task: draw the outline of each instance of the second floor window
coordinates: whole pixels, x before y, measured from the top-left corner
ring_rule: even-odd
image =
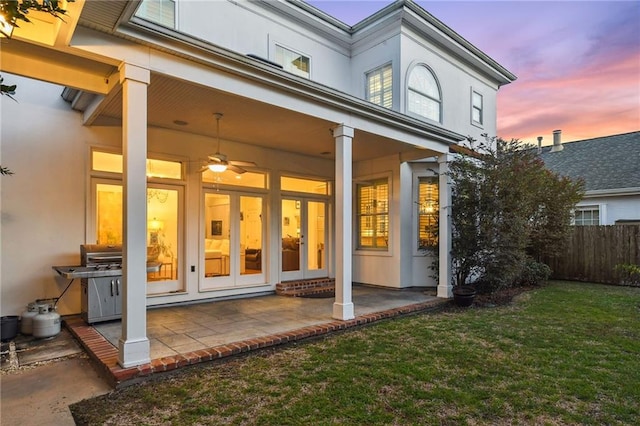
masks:
[[[175,15],[175,0],[143,0],[135,14],[136,16],[169,28],[176,28]]]
[[[483,125],[483,96],[479,93],[475,91],[472,91],[472,122],[477,125]]]
[[[412,113],[424,118],[440,123],[442,112],[442,101],[440,89],[437,81],[430,69],[423,65],[417,65],[411,71],[408,80],[408,102],[407,106],[408,112]]]
[[[383,107],[391,109],[393,105],[392,90],[392,68],[391,64],[389,64],[367,73],[366,77],[367,83],[367,91],[366,96],[367,100]]]
[[[310,58],[301,54],[278,45],[276,45],[275,54],[275,62],[282,65],[283,69],[294,74],[307,78],[310,78]]]

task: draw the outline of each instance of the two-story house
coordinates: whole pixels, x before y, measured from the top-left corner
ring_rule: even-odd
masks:
[[[0,65],[5,82],[17,84],[16,102],[2,98],[2,164],[16,173],[2,179],[2,314],[18,314],[30,300],[59,295],[69,284],[51,270],[52,265],[78,265],[80,244],[122,245],[123,336],[120,343],[120,363],[126,367],[148,361],[149,349],[145,333],[145,307],[269,293],[282,281],[335,277],[336,294],[332,316],[347,320],[355,315],[351,292],[352,282],[389,287],[436,287],[440,298],[451,295],[449,197],[446,173],[449,155],[467,136],[496,135],[496,96],[500,87],[515,80],[514,75],[411,0],[399,0],[351,27],[303,2],[291,0],[202,2],[161,0],[106,2],[78,0],[67,4],[64,20],[32,14],[33,25],[22,24],[1,46]],[[81,311],[81,287],[72,284],[57,306],[63,315]],[[439,246],[439,283],[434,282],[424,247]],[[159,269],[147,272],[145,261],[160,263]]]

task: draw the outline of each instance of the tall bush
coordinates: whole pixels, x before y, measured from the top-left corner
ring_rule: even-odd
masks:
[[[473,155],[458,155],[450,164],[449,174],[452,182],[452,257],[455,286],[474,281],[485,291],[494,291],[528,280],[523,278],[532,261],[539,261],[543,254],[558,255],[568,237],[572,209],[583,196],[583,182],[574,182],[551,172],[545,168],[535,149],[523,145],[517,140],[505,141],[501,139],[487,137],[481,142],[470,139]]]

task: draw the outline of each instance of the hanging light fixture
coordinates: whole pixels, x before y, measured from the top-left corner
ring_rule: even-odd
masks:
[[[221,173],[227,170],[227,166],[226,162],[221,162],[207,165],[212,172]],[[220,153],[220,149],[219,126],[220,120],[224,114],[220,113],[215,113],[217,129],[216,128],[217,145],[217,149],[216,153]]]
[[[218,163],[220,164],[212,164],[208,165],[208,168],[213,172],[221,173],[227,170],[227,166],[224,164]]]

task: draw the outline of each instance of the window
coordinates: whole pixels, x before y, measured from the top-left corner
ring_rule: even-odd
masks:
[[[391,109],[393,105],[392,90],[392,68],[391,63],[370,72],[366,74],[367,84],[367,91],[366,96],[367,100],[383,107]]]
[[[389,221],[389,183],[387,177],[364,184],[357,184],[357,226],[358,242],[357,247],[360,249],[387,249],[388,245]]]
[[[476,91],[472,91],[472,123],[478,125],[483,125],[483,96]]]
[[[93,171],[109,172],[114,173],[123,173],[123,159],[121,154],[114,153],[96,150],[93,150],[91,162]]]
[[[154,159],[148,158],[146,161],[146,174],[148,178],[155,178],[183,180],[183,164],[177,161]],[[105,172],[122,174],[123,170],[123,158],[122,154],[104,151],[97,149],[93,149],[91,155],[91,169],[95,172]]]
[[[440,89],[434,74],[425,65],[418,65],[413,68],[409,76],[408,83],[408,111],[421,117],[429,119],[437,122],[441,122],[441,113],[442,105]]]
[[[300,178],[281,176],[281,191],[290,191],[314,194],[329,195],[329,182],[320,180]]]
[[[228,169],[223,172],[213,172],[207,169],[202,174],[202,181],[206,183],[212,183],[215,185],[226,185],[246,187],[253,188],[266,189],[268,176],[266,173],[257,171],[238,174]]]
[[[147,259],[161,264],[159,271],[147,273],[147,295],[160,295],[185,291],[184,283],[180,275],[181,259],[179,255],[183,240],[182,223],[184,196],[184,188],[179,181],[183,179],[183,164],[179,161],[153,159],[147,158],[146,163],[146,176],[152,180],[147,182]],[[100,244],[123,244],[123,189],[121,177],[123,170],[123,154],[94,148],[91,152],[92,188],[92,206],[93,222],[92,227],[95,231],[95,243]]]
[[[148,184],[147,193],[147,260],[157,262],[161,265],[159,271],[147,273],[147,295],[185,291],[179,276],[179,256],[182,238],[180,224],[181,208],[183,197],[183,187],[174,185]],[[120,180],[96,179],[93,183],[93,193],[95,217],[95,243],[100,244],[123,244],[123,188]]]
[[[574,224],[578,226],[600,225],[600,208],[596,204],[591,206],[580,206],[576,207],[575,211],[575,215]]]
[[[439,196],[438,177],[420,177],[418,183],[418,249],[425,249],[437,246],[438,242]]]
[[[275,62],[283,66],[283,69],[294,74],[308,78],[310,77],[310,58],[301,54],[278,45],[276,45],[275,54]]]
[[[135,14],[136,16],[169,28],[176,28],[175,17],[175,0],[143,0]]]

